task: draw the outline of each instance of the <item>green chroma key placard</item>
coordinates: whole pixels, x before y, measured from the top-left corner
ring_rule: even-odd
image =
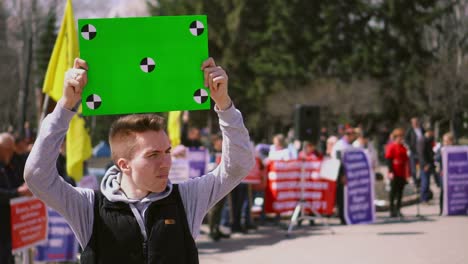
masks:
[[[210,108],[209,88],[204,87],[204,76],[201,67],[202,62],[208,58],[208,40],[207,19],[205,15],[196,15],[192,16],[171,16],[120,18],[78,19],[79,33],[80,57],[89,64],[88,83],[83,92],[82,101],[83,115],[125,114],[130,113],[161,112],[179,110],[201,110]]]

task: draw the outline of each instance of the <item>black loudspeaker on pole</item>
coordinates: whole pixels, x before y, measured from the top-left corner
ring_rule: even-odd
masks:
[[[296,105],[294,113],[294,124],[295,138],[301,141],[309,141],[316,144],[319,140],[320,134],[320,107],[315,105]]]

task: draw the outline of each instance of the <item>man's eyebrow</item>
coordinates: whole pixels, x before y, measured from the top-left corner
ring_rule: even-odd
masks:
[[[156,153],[160,153],[165,152],[165,153],[169,152],[172,148],[173,147],[169,147],[169,148],[163,151],[164,150],[157,150],[155,149],[149,150],[145,153],[149,154]]]

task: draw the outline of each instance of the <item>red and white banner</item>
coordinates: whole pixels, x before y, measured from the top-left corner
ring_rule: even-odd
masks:
[[[320,171],[322,160],[317,158],[315,159],[308,159],[304,161],[297,160],[281,161],[271,161],[267,166],[267,186],[265,196],[265,212],[270,213],[288,213],[293,211],[301,197],[301,170],[304,174],[304,198],[307,202],[305,205],[306,212],[310,213],[311,206],[319,213],[325,215],[332,215],[335,203],[336,182],[325,178],[320,175]]]
[[[253,184],[260,184],[262,179],[261,178],[263,173],[261,168],[262,166],[261,164],[262,162],[260,158],[256,157],[255,159],[255,163],[253,168],[249,173],[242,181],[242,183]]]
[[[15,252],[32,247],[46,241],[48,233],[47,209],[45,204],[37,198],[18,198],[10,200],[11,229],[12,237],[12,251]]]

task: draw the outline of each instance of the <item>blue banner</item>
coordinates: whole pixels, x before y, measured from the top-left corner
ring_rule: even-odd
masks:
[[[343,164],[347,181],[344,190],[344,213],[347,224],[354,224],[371,223],[375,221],[374,190],[374,180],[373,173],[368,156],[363,149],[346,149],[343,156]]]
[[[442,173],[443,181],[444,196],[443,199],[444,202],[443,215],[468,215],[468,146],[450,146],[442,148],[443,158],[443,175]]]
[[[192,178],[200,177],[206,173],[206,169],[209,159],[209,157],[207,149],[201,148],[189,148],[189,150],[187,153],[187,157],[189,161],[189,177]]]
[[[61,261],[76,261],[78,246],[77,240],[75,238],[74,234],[64,218],[54,210],[48,208],[49,220],[48,237],[48,241],[43,245],[37,247],[35,258],[36,261],[52,261],[56,262]]]

